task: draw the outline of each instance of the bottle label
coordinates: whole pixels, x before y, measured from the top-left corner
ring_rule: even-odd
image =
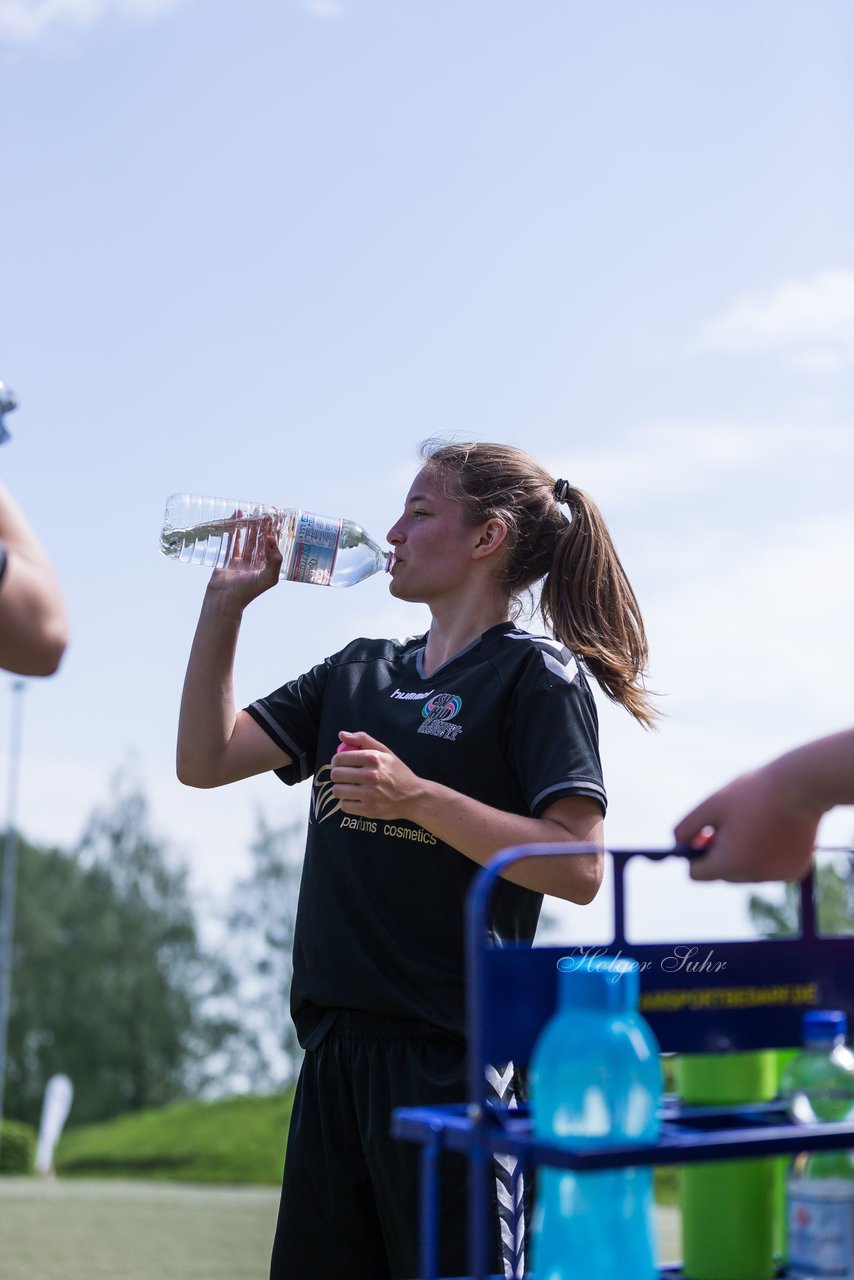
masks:
[[[854,1280],[854,1181],[843,1179],[803,1179],[788,1184],[788,1275],[807,1276],[819,1280]]]
[[[293,555],[286,575],[288,580],[319,585],[330,585],[341,535],[342,520],[326,518],[309,512],[300,512],[295,531]]]

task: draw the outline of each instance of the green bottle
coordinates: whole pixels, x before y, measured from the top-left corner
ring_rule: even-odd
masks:
[[[779,1252],[780,1185],[774,1159],[749,1159],[684,1165],[681,1175],[683,1274],[691,1280],[771,1280],[775,1273],[775,1252]],[[746,1104],[771,1101],[777,1094],[778,1064],[775,1050],[679,1056],[675,1063],[677,1092],[685,1104],[708,1105]]]

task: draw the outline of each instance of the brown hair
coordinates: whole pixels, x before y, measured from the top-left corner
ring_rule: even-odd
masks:
[[[419,452],[447,496],[461,503],[467,523],[476,524],[498,517],[508,528],[508,553],[503,559],[499,582],[512,598],[518,598],[541,582],[539,610],[556,637],[581,659],[608,698],[624,706],[643,726],[651,728],[658,714],[643,683],[649,650],[639,606],[600,511],[586,493],[568,484],[562,499],[570,509],[568,520],[555,495],[556,480],[527,453],[511,446],[491,443],[447,443],[428,439]]]

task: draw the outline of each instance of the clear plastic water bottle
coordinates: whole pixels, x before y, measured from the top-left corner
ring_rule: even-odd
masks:
[[[662,1080],[658,1043],[638,1010],[639,968],[633,960],[566,958],[558,963],[558,1008],[536,1042],[530,1066],[530,1095],[535,1135],[540,1139],[580,1149],[656,1141],[660,1131],[659,1110]],[[583,1172],[542,1165],[538,1169],[532,1245],[533,1277],[542,1280],[651,1280],[657,1276],[652,1171],[649,1165]]]
[[[802,1153],[794,1160],[787,1188],[788,1275],[819,1280],[827,1276],[839,1280],[854,1280],[854,1152],[850,1148],[837,1151]],[[799,1123],[854,1122],[854,1055],[846,1045],[847,1017],[843,1011],[810,1011],[803,1016],[803,1049],[784,1067],[780,1086],[791,1119]]]
[[[264,541],[268,529],[276,535],[283,557],[280,579],[326,586],[351,586],[376,573],[390,570],[395,553],[381,550],[360,525],[348,519],[324,517],[299,509],[284,509],[259,503],[176,493],[168,499],[159,543],[163,554],[183,562],[214,568],[261,568],[265,562]]]

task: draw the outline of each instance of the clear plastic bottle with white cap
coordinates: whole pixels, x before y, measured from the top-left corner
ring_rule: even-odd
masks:
[[[854,1151],[850,1146],[839,1150],[803,1152],[794,1160],[787,1188],[788,1276],[812,1280],[854,1280]],[[809,1010],[803,1015],[802,1050],[784,1067],[780,1089],[792,1121],[807,1124],[854,1122],[854,1054],[846,1044],[847,1014],[840,1010]]]
[[[354,520],[327,517],[299,509],[285,508],[254,502],[187,494],[173,494],[167,501],[159,545],[163,554],[178,561],[213,568],[260,568],[265,562],[264,542],[268,531],[275,534],[283,555],[280,580],[336,587],[349,587],[377,573],[390,570],[395,553],[383,550]]]

